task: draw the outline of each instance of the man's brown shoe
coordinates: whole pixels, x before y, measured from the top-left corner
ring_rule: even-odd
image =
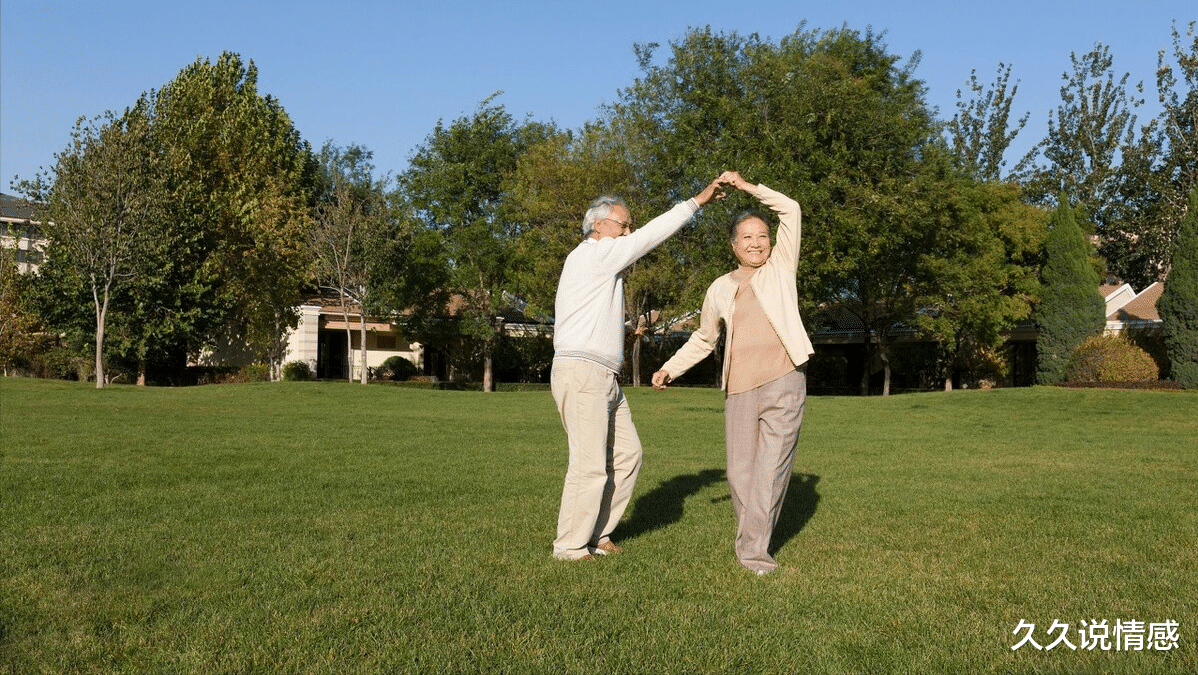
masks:
[[[599,544],[593,548],[594,552],[599,555],[617,554],[623,552],[622,548],[609,540]]]

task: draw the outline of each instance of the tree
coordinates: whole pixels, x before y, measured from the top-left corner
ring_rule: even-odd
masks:
[[[913,320],[928,280],[921,263],[939,234],[937,228],[943,221],[932,216],[939,185],[948,176],[922,83],[913,76],[920,57],[916,53],[905,67],[898,67],[898,57],[888,54],[881,35],[844,30],[827,34],[811,45],[806,63],[796,70],[806,76],[798,82],[791,103],[801,105],[799,121],[810,140],[790,162],[798,176],[791,184],[811,183],[806,200],[803,255],[799,273],[801,295],[840,307],[856,315],[865,332],[865,363],[880,362],[883,373],[882,394],[889,393],[890,372],[889,346],[896,331]],[[861,391],[868,394],[871,368],[862,372]]]
[[[1186,35],[1189,39],[1188,47],[1177,30],[1173,28],[1173,55],[1187,89],[1179,90],[1180,84],[1172,67],[1166,65],[1163,51],[1158,60],[1158,94],[1163,107],[1162,116],[1168,151],[1161,172],[1169,189],[1164,194],[1166,222],[1179,223],[1192,211],[1192,198],[1187,209],[1187,197],[1198,182],[1198,27],[1198,22],[1190,21]],[[1165,224],[1166,232],[1176,230]],[[1169,257],[1167,248],[1165,258]]]
[[[1072,71],[1063,74],[1064,85],[1060,89],[1062,103],[1048,122],[1048,137],[1036,147],[1042,151],[1049,166],[1029,169],[1027,185],[1031,199],[1048,205],[1060,191],[1076,198],[1076,216],[1085,229],[1098,235],[1100,252],[1107,251],[1107,242],[1117,237],[1124,216],[1119,195],[1125,173],[1120,172],[1120,160],[1135,153],[1135,109],[1143,104],[1143,99],[1129,95],[1127,89],[1128,73],[1115,80],[1113,60],[1108,47],[1096,42],[1093,50],[1084,55],[1071,54]],[[1142,92],[1142,83],[1136,83],[1136,92]]]
[[[1006,163],[1003,157],[1012,142],[1028,122],[1030,113],[1026,113],[1010,128],[1011,107],[1018,90],[1017,82],[1008,89],[1011,66],[1000,62],[995,82],[987,88],[979,84],[975,71],[971,71],[969,86],[974,98],[964,100],[961,90],[957,92],[957,112],[949,123],[947,128],[958,165],[966,174],[982,181],[995,181],[1003,179],[1002,170]],[[1015,169],[1016,174],[1032,160],[1030,152]]]
[[[945,389],[951,389],[955,370],[972,379],[1004,372],[1006,365],[1000,357],[1006,330],[1031,315],[1032,307],[1039,295],[1039,283],[1036,272],[1047,230],[1047,218],[1041,209],[1023,203],[1018,185],[994,181],[978,184],[964,178],[956,183],[944,183],[945,192],[936,199],[944,207],[937,213],[946,220],[922,264],[928,275],[927,296],[919,301],[922,309],[915,317],[915,325],[938,342]]]
[[[9,375],[14,363],[28,356],[36,346],[35,334],[38,324],[38,319],[31,305],[28,288],[28,277],[19,273],[17,254],[18,248],[0,247],[0,374]],[[15,240],[19,234],[13,227],[12,233]]]
[[[373,300],[372,272],[378,263],[378,255],[386,247],[388,230],[387,189],[390,177],[375,178],[371,162],[372,152],[355,144],[343,150],[327,142],[320,154],[328,185],[326,192],[318,202],[309,240],[314,269],[319,284],[336,292],[340,298],[346,329],[347,346],[352,344],[349,311],[350,302],[359,307],[359,326],[362,357],[358,367],[361,384],[368,384],[366,335],[367,311]],[[347,349],[347,372],[349,380],[353,380],[352,349]]]
[[[464,303],[458,319],[461,333],[479,344],[483,363],[483,390],[493,391],[493,352],[502,327],[501,309],[514,281],[516,241],[525,226],[513,209],[510,195],[519,159],[531,147],[553,135],[553,127],[530,121],[516,124],[502,106],[493,102],[498,93],[482,101],[473,115],[459,118],[447,126],[440,121],[410,161],[410,168],[399,178],[402,198],[428,226],[440,232],[449,263],[451,288]]]
[[[1192,21],[1186,35],[1190,41],[1187,46],[1175,26],[1172,31],[1173,43],[1172,55],[1177,67],[1167,61],[1164,49],[1158,56],[1157,83],[1158,99],[1162,107],[1161,115],[1143,128],[1139,143],[1125,152],[1121,167],[1120,198],[1122,209],[1118,227],[1108,231],[1102,251],[1115,275],[1137,288],[1143,288],[1155,281],[1164,280],[1168,273],[1168,265],[1181,223],[1187,212],[1187,196],[1191,187],[1198,183],[1198,34]]]
[[[308,263],[304,253],[311,195],[316,177],[316,164],[310,149],[276,99],[258,93],[256,65],[244,63],[237,54],[224,52],[215,63],[199,58],[159,91],[143,96],[171,192],[172,259],[180,279],[171,287],[186,295],[186,330],[177,332],[173,359],[180,359],[223,335],[237,335],[272,366],[272,376],[278,378],[286,332],[295,326],[295,312]]]
[[[644,75],[622,95],[612,113],[635,146],[643,148],[644,167],[659,177],[658,193],[669,196],[733,167],[749,178],[776,187],[798,200],[805,212],[799,282],[808,310],[833,303],[856,314],[865,325],[867,361],[876,357],[886,364],[890,337],[900,322],[912,320],[924,278],[918,268],[919,257],[936,235],[928,226],[934,184],[943,176],[943,164],[925,165],[922,160],[940,143],[921,81],[914,77],[918,53],[905,65],[887,51],[881,34],[849,30],[807,31],[802,23],[794,33],[773,44],[756,37],[694,29],[672,46],[669,62],[663,66],[652,65],[652,45],[638,47]],[[661,250],[681,261],[679,278],[691,289],[679,292],[671,300],[681,304],[733,265],[722,228],[709,228],[707,222],[742,205],[734,203],[705,211],[703,221],[682,231]],[[867,391],[870,372],[863,374],[862,389]]]
[[[742,103],[749,99],[754,82],[747,79],[761,68],[754,56],[768,46],[755,35],[745,37],[734,32],[717,34],[708,28],[691,30],[682,40],[671,44],[667,66],[655,66],[652,61],[658,44],[639,44],[634,47],[642,73],[635,83],[621,92],[619,100],[606,108],[603,122],[616,152],[626,166],[624,193],[636,206],[634,213],[646,220],[695,194],[723,171],[733,167],[755,180],[769,180],[761,162],[759,139],[749,132],[755,120]],[[631,267],[625,282],[625,305],[632,331],[630,363],[632,385],[641,386],[641,350],[655,331],[667,331],[679,321],[691,317],[701,302],[707,285],[736,264],[729,248],[725,226],[735,209],[750,206],[751,200],[737,199],[725,204],[708,204],[690,223]],[[729,162],[729,156],[738,156],[736,165]]]
[[[1172,378],[1188,389],[1198,389],[1198,185],[1190,189],[1187,213],[1181,225],[1171,260],[1171,269],[1163,293],[1156,304],[1163,323],[1166,347],[1171,364]]]
[[[1042,385],[1061,381],[1073,350],[1087,338],[1102,331],[1105,321],[1105,303],[1098,289],[1101,280],[1089,260],[1091,248],[1077,223],[1068,199],[1062,194],[1052,215],[1046,242],[1046,262],[1042,277],[1043,289],[1035,317],[1039,329],[1037,381]]]
[[[146,269],[143,265],[155,226],[161,222],[164,204],[159,168],[148,148],[148,130],[141,115],[129,115],[119,118],[111,112],[89,120],[77,120],[69,147],[56,156],[53,181],[48,193],[48,221],[55,224],[48,230],[49,242],[46,268],[62,270],[64,277],[78,283],[90,294],[94,319],[95,386],[102,388],[106,383],[104,344],[110,304],[118,288]],[[27,183],[25,189],[40,190],[49,183],[45,175],[35,187]]]

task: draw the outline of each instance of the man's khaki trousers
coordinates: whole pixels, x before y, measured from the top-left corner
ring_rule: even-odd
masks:
[[[726,396],[726,435],[727,477],[737,524],[735,549],[739,562],[749,569],[768,572],[778,567],[769,550],[771,536],[780,514],[790,480],[806,399],[806,370],[801,368],[748,392]]]
[[[564,559],[576,559],[588,554],[588,548],[608,540],[630,501],[642,460],[643,451],[628,405],[614,373],[590,360],[558,359],[552,364],[551,387],[568,439],[569,457],[552,556]]]

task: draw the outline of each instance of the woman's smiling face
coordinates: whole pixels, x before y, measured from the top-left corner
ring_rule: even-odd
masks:
[[[738,224],[736,234],[731,243],[734,254],[742,267],[755,268],[762,266],[768,259],[771,251],[770,233],[767,224],[758,217],[750,217]]]

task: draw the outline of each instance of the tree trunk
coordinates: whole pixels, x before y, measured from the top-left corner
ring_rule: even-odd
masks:
[[[484,346],[484,358],[483,389],[484,392],[493,392],[494,388],[493,375],[493,356],[490,341],[487,341]]]
[[[95,284],[93,282],[93,298],[95,303],[96,313],[95,363],[96,388],[101,390],[105,385],[103,362],[103,350],[106,315],[108,300],[108,289],[104,288],[104,297],[101,303]]]
[[[638,332],[634,332],[631,357],[632,361],[632,386],[639,387],[642,385],[641,378],[641,363],[642,335]]]
[[[347,381],[352,382],[354,378],[352,340],[352,329],[348,322],[348,313],[346,313],[346,329],[347,340],[346,359]]]
[[[367,349],[366,343],[367,331],[366,320],[364,310],[360,315],[360,333],[361,363],[359,369],[361,382],[364,386],[368,384]]]
[[[891,376],[891,370],[889,358],[886,349],[880,347],[879,352],[883,367],[883,371],[884,377],[882,395],[885,396],[889,396],[890,392]]]
[[[282,330],[280,316],[280,311],[276,309],[273,316],[273,329],[271,337],[269,360],[270,362],[270,378],[272,382],[278,382],[282,380],[282,375],[281,371],[283,354],[282,337]]]
[[[95,367],[96,389],[104,388],[103,348],[104,336],[104,325],[102,319],[97,319],[97,330],[95,342]]]

